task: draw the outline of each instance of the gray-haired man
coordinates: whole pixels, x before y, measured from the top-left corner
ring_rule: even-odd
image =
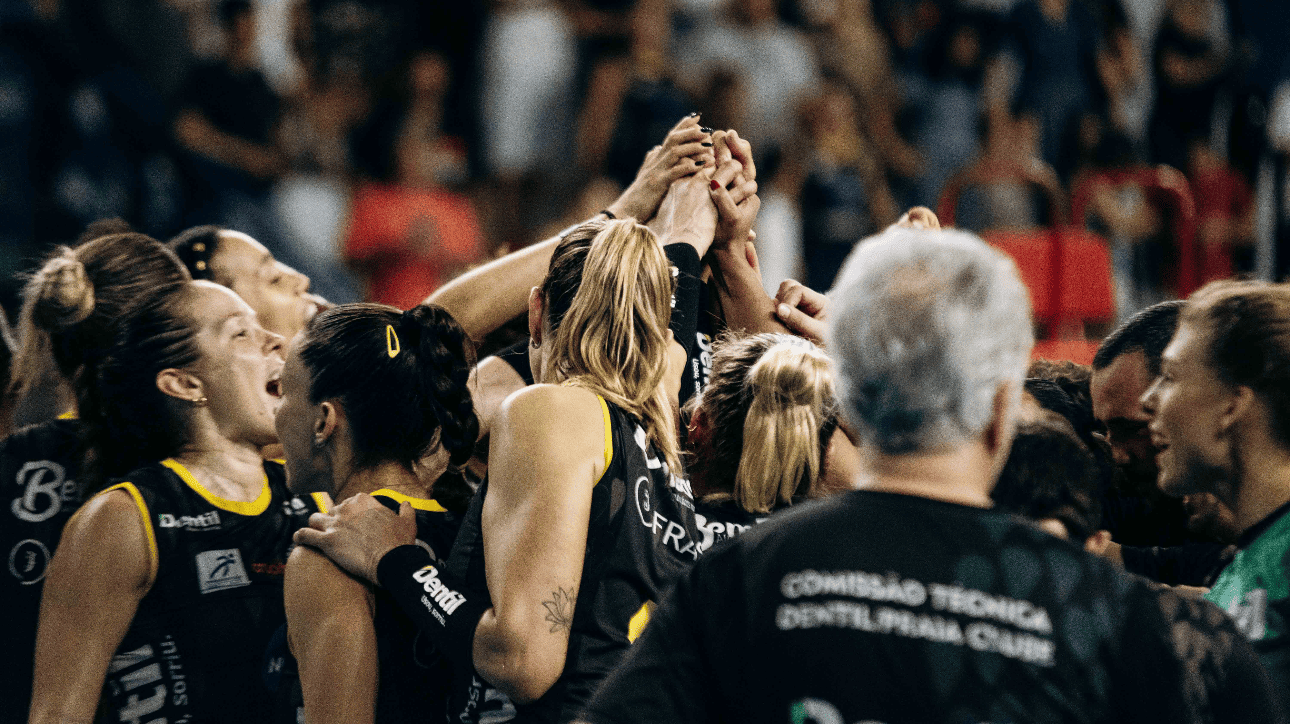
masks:
[[[1214,607],[1155,592],[1083,550],[1006,514],[991,511],[989,494],[1009,450],[1024,373],[1033,341],[1026,293],[1011,262],[968,233],[895,229],[864,242],[852,255],[831,295],[829,346],[837,364],[840,405],[865,454],[865,469],[856,492],[799,506],[703,557],[660,607],[633,650],[594,697],[583,718],[592,723],[725,721],[842,724],[857,722],[1161,722],[1277,720],[1266,677],[1250,650]]]

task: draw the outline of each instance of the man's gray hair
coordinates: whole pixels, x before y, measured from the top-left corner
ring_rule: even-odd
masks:
[[[1034,341],[1028,296],[1011,259],[967,232],[952,230],[915,230],[893,228],[860,243],[842,268],[830,296],[829,351],[836,362],[839,402],[864,443],[885,454],[894,455],[933,451],[961,444],[983,433],[991,418],[995,396],[1001,383],[1012,382],[1018,397]]]

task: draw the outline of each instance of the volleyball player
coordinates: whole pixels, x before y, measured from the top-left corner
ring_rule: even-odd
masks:
[[[10,621],[0,634],[0,647],[9,659],[0,676],[0,696],[7,704],[0,708],[0,722],[26,722],[31,698],[33,660],[40,601],[49,563],[64,526],[82,501],[86,486],[80,472],[82,458],[81,423],[67,416],[32,425],[7,436],[0,445],[0,479],[11,492],[0,518],[0,549],[8,553],[8,575],[0,578],[0,610],[6,611]],[[59,249],[47,265],[25,285],[19,321],[22,343],[14,359],[14,391],[25,390],[30,382],[53,374],[65,381],[75,378],[81,348],[100,344],[114,336],[118,317],[127,316],[148,290],[178,289],[190,281],[181,264],[159,242],[139,234],[110,234],[69,249]],[[74,294],[84,282],[81,275],[97,280],[113,279],[113,286],[103,286],[92,309],[84,308]],[[58,333],[63,326],[76,322],[79,332],[74,336]]]
[[[460,670],[471,674],[449,710],[453,721],[477,721],[480,707],[503,707],[489,716],[506,716],[505,697],[514,704],[522,721],[568,721],[643,628],[664,585],[698,556],[689,486],[679,475],[678,446],[664,380],[672,278],[654,235],[632,221],[609,222],[586,251],[575,246],[554,261],[546,283],[531,296],[532,365],[541,383],[514,395],[504,405],[490,445],[490,475],[470,510],[447,564],[434,564],[421,548],[391,545],[404,541],[381,512],[345,503],[334,516],[314,519],[324,531],[301,531],[298,541],[319,546],[348,569],[381,583]]]
[[[765,333],[754,335],[726,335],[714,347],[711,382],[691,406],[686,436],[687,470],[697,499],[696,518],[703,537],[701,549],[740,533],[778,509],[791,505],[817,492],[837,422],[830,361],[820,349],[807,340],[790,335]]]
[[[668,721],[821,722],[1123,722],[1204,720],[1181,692],[1192,659],[1180,660],[1162,597],[1099,558],[990,508],[989,492],[1009,450],[1018,398],[1033,338],[1024,288],[1007,258],[963,232],[891,230],[858,246],[835,286],[828,341],[838,367],[839,403],[865,448],[863,489],[795,507],[708,554],[679,581],[640,639],[590,702],[584,719],[595,724]],[[1211,622],[1191,620],[1182,632],[1194,657],[1204,658],[1215,641]]]
[[[286,340],[292,339],[319,310],[329,306],[326,301],[309,292],[310,281],[307,276],[274,258],[271,252],[258,241],[244,233],[206,224],[185,230],[167,243],[185,265],[194,279],[211,281],[232,289],[255,311],[262,326]]]
[[[270,697],[260,678],[261,660],[271,634],[284,623],[282,579],[292,532],[323,500],[291,498],[280,465],[262,461],[260,448],[277,442],[273,423],[281,365],[281,338],[261,327],[250,307],[229,289],[204,281],[141,291],[129,309],[115,320],[114,335],[96,340],[82,324],[102,300],[120,297],[119,280],[89,275],[82,261],[58,258],[43,270],[46,274],[65,269],[77,283],[35,307],[41,317],[63,320],[51,336],[54,348],[71,352],[80,414],[90,452],[87,485],[96,490],[104,479],[130,471],[86,503],[68,523],[46,579],[37,638],[31,722],[89,721],[100,707],[119,721],[257,721],[266,713]]]
[[[1290,564],[1290,410],[1290,285],[1254,282],[1213,282],[1191,296],[1183,309],[1177,331],[1163,353],[1160,374],[1142,398],[1159,469],[1159,488],[1172,496],[1212,493],[1233,512],[1239,535],[1235,558],[1222,572],[1206,597],[1229,613],[1252,643],[1277,684],[1283,702],[1290,702]]]
[[[441,554],[449,551],[461,520],[440,502],[451,496],[465,500],[471,492],[459,470],[471,457],[478,426],[466,381],[470,367],[468,337],[443,309],[424,305],[405,312],[371,303],[338,306],[315,317],[290,347],[282,378],[283,400],[277,414],[277,428],[285,450],[288,484],[295,493],[325,492],[338,502],[366,492],[396,511],[405,502],[415,511],[417,539]],[[389,595],[350,577],[313,549],[301,546],[292,553],[286,572],[286,611],[291,649],[298,661],[306,723],[361,722],[398,723],[422,720],[445,709],[451,672]]]

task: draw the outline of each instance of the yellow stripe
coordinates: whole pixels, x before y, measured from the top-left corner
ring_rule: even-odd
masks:
[[[177,474],[186,484],[208,502],[216,507],[227,511],[246,516],[256,516],[266,511],[271,501],[272,495],[266,473],[261,492],[256,500],[251,502],[229,500],[215,495],[202,486],[187,468],[183,464],[172,458],[161,461],[161,464]]]
[[[653,601],[646,601],[636,613],[629,620],[627,636],[629,643],[633,643],[643,632],[650,619],[654,605]]]
[[[596,395],[601,407],[604,427],[604,459],[605,467],[601,474],[598,478],[596,484],[601,480],[608,471],[613,458],[613,445],[612,420],[606,400],[600,395]]]
[[[58,415],[56,419],[65,420],[73,420],[78,419],[77,411],[73,410],[68,410]]]
[[[380,489],[370,494],[373,496],[381,496],[386,497],[396,502],[408,502],[414,509],[439,513],[448,511],[439,503],[434,499],[415,498],[394,491],[389,489]]]
[[[325,514],[329,514],[329,510],[327,502],[328,498],[325,493],[310,493],[319,511]]]
[[[111,491],[120,489],[126,491],[133,499],[140,512],[147,538],[150,556],[150,569],[148,581],[148,587],[152,586],[156,579],[159,562],[159,554],[157,541],[149,510],[141,494],[135,485],[129,482],[122,482],[106,489],[100,495]]]

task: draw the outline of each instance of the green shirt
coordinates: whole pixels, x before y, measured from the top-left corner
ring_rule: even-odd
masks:
[[[1205,597],[1225,611],[1233,618],[1238,628],[1251,642],[1282,696],[1282,701],[1290,701],[1290,631],[1287,624],[1290,619],[1290,504],[1286,504],[1245,532],[1239,542],[1239,550]]]

